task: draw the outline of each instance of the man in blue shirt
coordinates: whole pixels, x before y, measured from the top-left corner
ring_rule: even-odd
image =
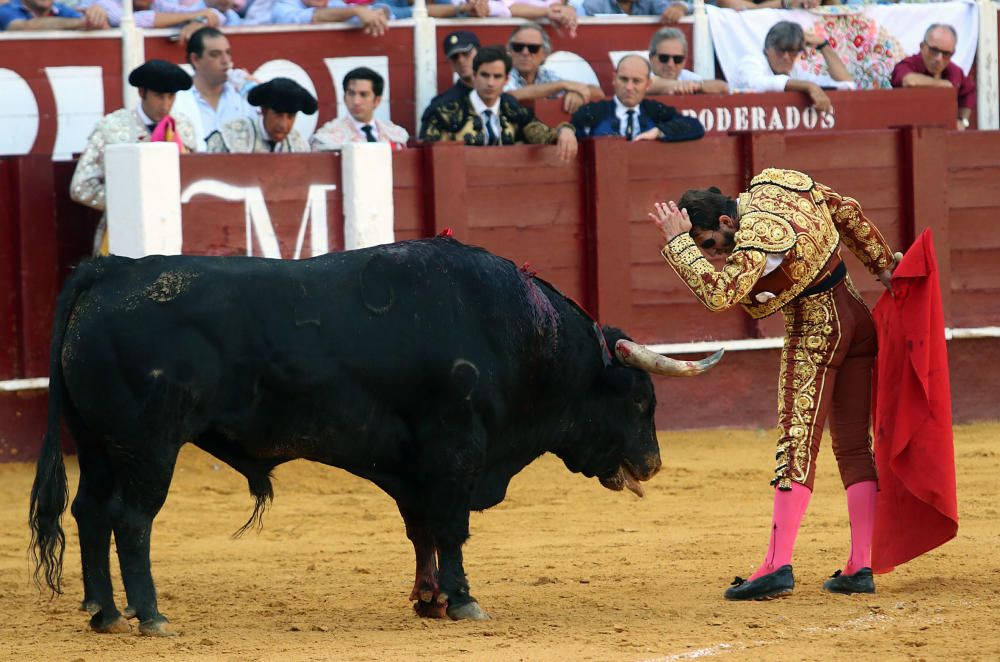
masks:
[[[83,15],[68,6],[49,0],[13,0],[7,4],[0,5],[0,30],[18,31],[29,30],[72,30],[105,29],[109,27],[106,14],[101,7],[88,7]]]

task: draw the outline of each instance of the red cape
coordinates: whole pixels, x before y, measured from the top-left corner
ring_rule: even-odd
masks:
[[[948,363],[937,268],[930,230],[925,230],[900,262],[892,277],[894,297],[885,292],[872,310],[878,333],[879,350],[874,374],[873,411],[876,462],[879,480],[872,554],[873,572],[884,573],[946,542],[956,535],[958,526],[957,503]]]

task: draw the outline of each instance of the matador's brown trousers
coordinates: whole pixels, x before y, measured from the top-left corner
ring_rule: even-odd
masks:
[[[812,489],[815,476],[815,463],[826,418],[830,416],[833,448],[845,489],[854,483],[877,480],[870,431],[872,369],[877,349],[876,330],[869,310],[851,283],[848,276],[831,289],[811,296],[801,296],[783,308],[786,330],[779,377],[779,425],[781,434],[776,453],[777,466],[772,484],[783,490],[791,489],[792,480]]]

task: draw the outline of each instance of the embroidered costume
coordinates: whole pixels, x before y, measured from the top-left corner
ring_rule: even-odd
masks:
[[[814,463],[827,413],[833,412],[831,427],[834,450],[845,487],[876,479],[869,429],[872,362],[876,352],[876,336],[870,313],[850,281],[838,247],[842,241],[874,275],[894,266],[892,251],[873,224],[867,220],[856,200],[840,195],[799,171],[768,169],[753,179],[748,191],[738,197],[739,224],[734,247],[721,271],[716,271],[687,233],[672,238],[661,254],[704,305],[717,312],[739,303],[756,320],[781,311],[785,318],[786,334],[781,360],[779,391],[779,424],[781,429],[773,484],[782,490],[789,490],[793,481],[811,489],[816,471]]]
[[[470,94],[437,106],[429,115],[421,137],[428,141],[458,141],[473,146],[488,146],[488,134],[481,117],[474,108]],[[498,117],[500,126],[498,139],[501,145],[509,145],[518,143],[541,144],[552,144],[556,142],[558,130],[564,126],[573,127],[566,122],[553,129],[536,118],[532,110],[520,105],[514,97],[505,93],[500,96]]]
[[[276,142],[271,140],[261,124],[260,117],[254,119],[246,118],[239,118],[226,123],[218,130],[209,135],[207,141],[207,151],[214,153],[289,153],[310,152],[309,146],[296,129],[292,129],[283,140]]]
[[[359,142],[369,142],[368,138],[358,126],[366,126],[350,117],[341,117],[328,122],[315,132],[310,139],[310,143],[314,151],[323,151],[341,149],[346,143]],[[369,124],[374,126],[374,131],[370,130],[375,142],[388,142],[393,150],[404,149],[410,136],[405,129],[391,122],[373,119]]]

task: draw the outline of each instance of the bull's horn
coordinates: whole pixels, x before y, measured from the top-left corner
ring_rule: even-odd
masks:
[[[667,376],[688,377],[698,375],[708,370],[720,361],[724,353],[722,348],[710,356],[698,361],[684,361],[671,358],[657,353],[639,344],[623,339],[616,341],[615,350],[616,356],[625,364],[655,374]]]

